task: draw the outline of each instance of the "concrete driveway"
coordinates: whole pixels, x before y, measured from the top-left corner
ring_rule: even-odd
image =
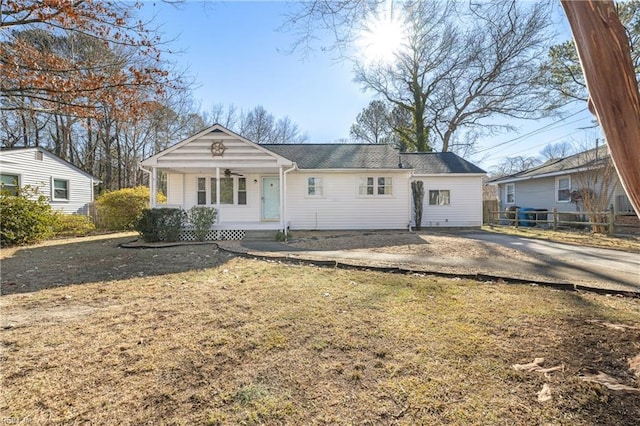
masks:
[[[567,282],[578,282],[582,281],[599,282],[605,286],[609,286],[636,291],[640,291],[640,254],[630,253],[608,249],[579,246],[494,233],[478,231],[461,233],[463,237],[478,240],[492,242],[530,253],[534,254],[539,260],[539,264],[531,264],[527,267],[538,269],[542,267],[545,275],[554,278]],[[509,265],[508,260],[505,265]]]
[[[295,248],[283,243],[267,242],[243,242],[242,245],[250,254],[257,255],[314,261],[333,261],[361,266],[386,266],[428,272],[462,274],[477,274],[537,282],[560,283],[620,291],[640,292],[640,255],[613,250],[578,246],[479,231],[460,231],[451,234],[457,238],[477,240],[509,247],[530,254],[526,260],[503,257],[485,258],[477,258],[461,256],[445,258],[436,256],[423,256],[407,254],[384,253],[367,250],[312,250]]]

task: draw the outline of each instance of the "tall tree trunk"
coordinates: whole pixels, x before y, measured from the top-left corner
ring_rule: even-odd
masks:
[[[621,182],[637,214],[640,218],[640,139],[640,93],[630,53],[629,42],[625,29],[619,19],[613,2],[597,0],[575,1],[561,0],[572,30],[590,97],[590,109],[596,116],[606,136],[612,159]]]

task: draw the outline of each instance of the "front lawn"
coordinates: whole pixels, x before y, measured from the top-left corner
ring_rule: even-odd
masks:
[[[639,387],[627,361],[640,352],[640,301],[527,286],[323,268],[232,257],[205,246],[123,252],[101,242],[94,264],[125,265],[138,276],[121,278],[115,268],[111,278],[65,286],[9,295],[1,297],[2,397],[0,410],[5,418],[37,424],[429,424],[572,424],[636,424],[640,414],[640,393],[615,391],[581,380],[580,376],[604,371],[626,386]],[[512,365],[528,363],[542,356],[544,367],[562,367],[550,373],[516,371]],[[537,395],[547,384],[552,399],[540,403]],[[172,258],[181,268],[168,270]],[[87,245],[82,247],[85,256],[92,252]]]

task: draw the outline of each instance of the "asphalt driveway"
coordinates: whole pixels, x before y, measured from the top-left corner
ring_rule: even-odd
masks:
[[[408,254],[386,253],[363,250],[316,250],[295,248],[283,243],[243,241],[242,245],[249,254],[313,261],[333,261],[362,266],[389,266],[427,272],[470,274],[479,274],[537,282],[561,283],[621,291],[640,292],[640,255],[613,250],[571,245],[480,231],[460,231],[453,234],[456,238],[482,241],[498,244],[531,254],[527,260],[504,257],[487,259],[461,256],[455,257],[424,256]]]

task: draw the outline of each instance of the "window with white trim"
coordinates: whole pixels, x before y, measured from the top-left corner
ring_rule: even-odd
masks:
[[[69,201],[69,181],[64,179],[60,179],[54,178],[52,188],[53,188],[52,193],[52,200],[64,200]]]
[[[247,191],[246,178],[242,177],[220,177],[220,204],[231,205],[247,205]],[[204,177],[197,177],[197,205],[213,205],[217,204],[217,179],[213,177],[208,178]]]
[[[392,177],[364,177],[360,179],[359,188],[359,196],[389,196],[393,194],[392,183]]]
[[[307,196],[323,196],[323,185],[322,178],[318,177],[307,177]]]
[[[242,177],[241,177],[237,179],[238,183],[237,196],[237,204],[240,205],[246,205],[247,203],[247,193],[246,178]]]
[[[506,184],[505,191],[506,197],[505,195],[506,203],[507,204],[515,204],[515,184],[513,183],[509,183],[511,184]]]
[[[4,174],[0,174],[0,189],[3,193],[15,196],[18,195],[19,189],[19,176],[11,174],[6,174],[2,173]]]
[[[443,206],[446,205],[450,205],[450,190],[429,190],[429,205],[434,205],[432,206],[439,205]]]
[[[556,202],[571,202],[571,179],[568,175],[567,177],[556,177]]]
[[[220,180],[220,204],[234,204],[234,178],[230,177],[221,177]],[[211,178],[211,204],[216,204],[216,185],[217,181],[216,178]]]
[[[206,178],[202,177],[198,177],[200,178],[197,178],[197,204],[200,205],[205,205],[207,204],[206,189]]]

